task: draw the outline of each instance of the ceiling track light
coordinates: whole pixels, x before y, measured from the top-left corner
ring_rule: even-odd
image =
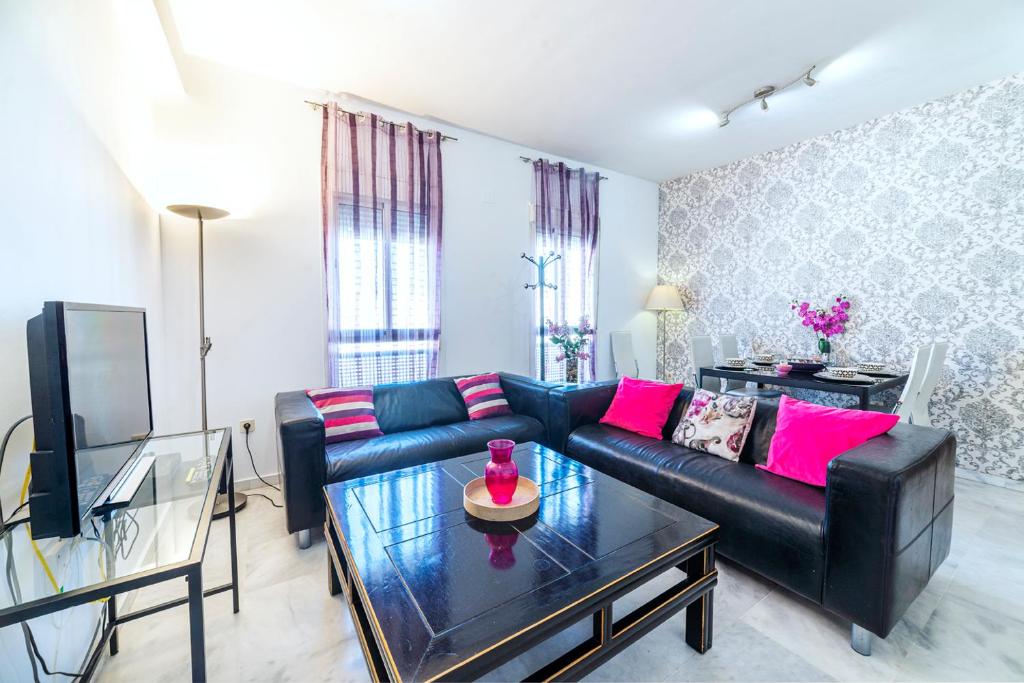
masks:
[[[757,102],[763,112],[769,111],[768,98],[800,82],[809,87],[816,85],[818,81],[812,77],[812,72],[817,67],[812,65],[809,69],[796,78],[782,86],[767,85],[761,87],[754,91],[752,98],[746,100],[723,112],[719,116],[719,127],[724,127],[730,123],[730,116],[738,109],[746,105]]]

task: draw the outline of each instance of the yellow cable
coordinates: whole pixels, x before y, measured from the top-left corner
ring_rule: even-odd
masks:
[[[56,593],[62,593],[63,589],[57,582],[49,564],[43,555],[40,548],[31,534],[31,523],[26,524],[29,528],[29,538],[34,551],[48,578]],[[22,488],[20,494],[19,505],[24,503],[28,490],[31,479],[31,464],[27,469]],[[98,558],[102,580],[106,580],[106,573],[102,563],[103,554],[101,549]],[[91,602],[106,602],[109,598],[102,598]],[[36,445],[33,442],[33,451]]]

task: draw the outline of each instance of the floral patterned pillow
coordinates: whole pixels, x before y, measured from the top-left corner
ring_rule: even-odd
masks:
[[[673,433],[672,441],[682,446],[710,453],[731,461],[737,461],[742,450],[753,421],[757,398],[739,397],[718,394],[701,389],[696,391],[686,412]]]

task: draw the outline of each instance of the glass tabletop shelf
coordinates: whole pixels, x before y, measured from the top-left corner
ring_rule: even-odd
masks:
[[[76,593],[86,594],[157,573],[169,574],[201,561],[219,482],[224,468],[230,437],[227,428],[150,438],[135,456],[154,455],[153,466],[129,506],[97,516],[90,513],[82,519],[82,532],[73,538],[32,540],[30,522],[8,528],[0,537],[0,561],[5,571],[4,589],[0,591],[0,623],[13,620],[16,614],[41,603],[69,598]]]

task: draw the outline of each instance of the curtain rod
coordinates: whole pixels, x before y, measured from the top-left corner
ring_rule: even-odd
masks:
[[[525,156],[519,156],[520,160],[525,163],[531,163],[540,159],[535,160]],[[599,180],[608,180],[606,176],[598,175]]]
[[[327,106],[325,103],[320,103],[307,100],[304,100],[305,103],[310,105],[313,109],[321,109]],[[444,134],[439,131],[434,131],[439,134],[442,140],[458,141],[458,138]],[[353,112],[340,108],[339,106],[338,111],[346,114],[350,114],[358,116],[364,116],[365,114],[361,112]],[[381,118],[382,121],[389,124],[398,126],[400,128],[405,128],[405,124],[397,123]]]

